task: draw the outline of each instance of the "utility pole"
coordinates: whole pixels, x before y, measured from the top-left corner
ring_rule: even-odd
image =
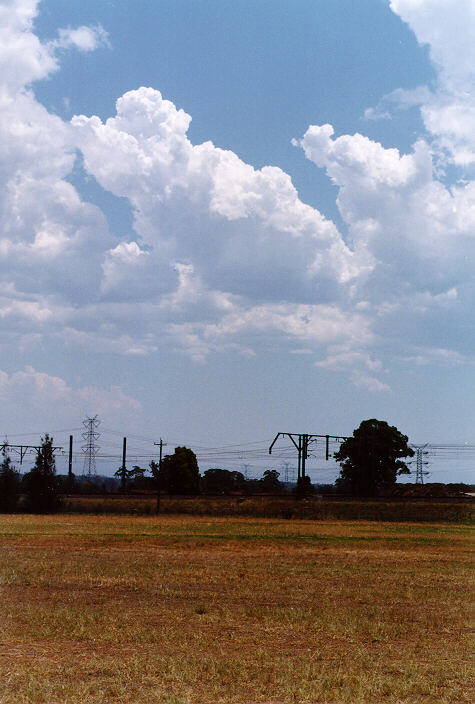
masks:
[[[159,446],[159,466],[157,482],[157,496],[156,511],[158,514],[160,510],[161,488],[161,484],[162,456],[163,446],[167,444],[163,442],[161,437],[159,443],[154,443],[154,445]]]
[[[70,482],[72,479],[72,461],[73,441],[73,437],[71,434],[69,437],[69,448],[68,469],[68,476]]]
[[[73,489],[73,478],[72,465],[73,459],[72,455],[73,449],[73,437],[71,434],[69,437],[69,446],[68,469],[68,493],[72,493]]]
[[[7,451],[11,450],[17,453],[20,457],[20,464],[21,466],[24,456],[28,453],[35,451],[37,454],[41,451],[42,447],[41,445],[25,445],[11,444],[6,441],[0,444],[0,452]],[[55,451],[63,451],[63,446],[52,446],[53,455]]]
[[[121,489],[123,493],[125,493],[126,483],[126,452],[127,440],[124,436],[123,441],[122,461],[121,484]]]
[[[297,479],[297,494],[303,489],[306,473],[306,460],[308,457],[308,447],[310,443],[316,441],[316,435],[296,433],[279,432],[269,448],[269,454],[271,454],[274,445],[279,437],[280,436],[287,436],[291,441],[297,450],[298,456]]]
[[[297,478],[297,495],[304,489],[306,472],[306,461],[308,458],[308,448],[311,443],[316,443],[318,438],[324,438],[326,442],[326,460],[329,456],[328,447],[329,439],[344,440],[348,438],[342,436],[300,433],[278,432],[269,448],[270,455],[274,446],[280,436],[287,436],[291,441],[297,450],[298,455]]]

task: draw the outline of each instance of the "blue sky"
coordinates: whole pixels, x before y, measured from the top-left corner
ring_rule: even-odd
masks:
[[[473,443],[473,241],[475,229],[473,171],[473,19],[469,0],[249,1],[120,1],[0,0],[0,201],[2,281],[0,369],[1,429],[12,441],[53,430],[59,443],[88,415],[98,414],[111,449],[121,434],[137,435],[137,453],[154,450],[147,440],[160,437],[198,449],[270,441],[278,430],[348,435],[365,418],[376,417],[394,424],[415,443]],[[470,461],[441,453],[431,458],[433,479],[468,480]],[[314,459],[314,479],[334,478],[335,467]],[[247,456],[242,452],[227,463],[238,469]],[[257,473],[264,464],[251,454],[249,461]]]

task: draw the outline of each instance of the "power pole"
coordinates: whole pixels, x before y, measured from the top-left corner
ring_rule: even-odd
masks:
[[[125,493],[126,483],[126,452],[127,440],[125,436],[123,439],[122,466],[121,469],[122,470],[121,475],[121,489],[123,493]]]
[[[90,476],[96,474],[96,455],[100,448],[96,443],[100,436],[97,430],[100,424],[97,414],[93,417],[87,417],[83,420],[83,424],[86,430],[81,434],[84,441],[82,448],[84,455],[84,459],[83,474]]]
[[[308,447],[310,443],[316,441],[316,435],[301,433],[295,433],[279,432],[269,448],[269,454],[271,454],[274,445],[279,437],[280,436],[287,436],[294,445],[297,450],[298,455],[297,478],[297,493],[304,488],[304,479],[306,475],[306,461],[308,457]]]
[[[308,458],[308,448],[311,443],[317,442],[317,438],[325,438],[326,444],[326,460],[329,456],[328,449],[328,443],[330,438],[337,440],[344,440],[348,438],[342,436],[300,433],[278,432],[269,448],[270,455],[274,446],[280,436],[286,436],[290,439],[297,450],[298,455],[297,478],[297,488],[301,490],[306,485],[304,484],[306,473],[306,461]]]
[[[25,445],[11,444],[6,441],[0,444],[0,452],[6,452],[12,450],[20,456],[20,466],[26,454],[31,454],[34,450],[37,454],[41,451],[42,447],[41,445]],[[63,446],[52,446],[53,455],[55,451],[63,451]]]
[[[154,445],[159,446],[159,468],[158,473],[159,475],[157,479],[157,495],[156,512],[159,513],[160,509],[161,487],[161,480],[162,458],[163,446],[166,446],[161,437],[159,443],[154,443]]]
[[[70,494],[73,490],[73,474],[72,470],[73,456],[72,457],[73,449],[73,437],[71,434],[69,437],[69,445],[68,468],[68,491]]]
[[[68,469],[68,476],[70,482],[72,478],[72,461],[73,441],[73,437],[71,434],[69,437],[69,448]]]
[[[250,465],[248,464],[243,464],[244,473],[244,477],[247,482],[248,479],[248,472]]]

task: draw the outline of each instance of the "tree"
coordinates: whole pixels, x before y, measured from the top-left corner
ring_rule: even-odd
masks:
[[[11,512],[15,510],[17,506],[20,494],[20,475],[11,464],[11,460],[5,447],[3,449],[3,460],[0,466],[0,512]]]
[[[63,494],[72,494],[79,493],[81,485],[74,474],[68,475],[56,475],[56,486],[58,493]],[[80,493],[86,493],[85,491]]]
[[[245,479],[243,474],[237,471],[233,471],[217,468],[210,468],[204,472],[203,483],[204,491],[208,493],[227,493],[235,491],[242,491],[244,487]]]
[[[196,494],[200,493],[200,477],[198,465],[195,453],[190,449],[186,447],[176,447],[173,455],[167,455],[163,458],[161,469],[161,486],[167,490],[169,494]]]
[[[295,486],[292,490],[292,493],[296,498],[301,499],[308,497],[316,493],[316,490],[314,486],[311,482],[310,478],[307,474],[299,478]]]
[[[38,451],[35,464],[31,471],[24,476],[23,481],[24,490],[26,495],[26,509],[35,513],[48,513],[55,512],[59,507],[61,503],[57,491],[55,461],[53,449],[53,439],[46,433],[45,437],[41,439],[41,446]]]
[[[261,482],[261,487],[264,492],[275,493],[281,492],[283,488],[282,484],[279,480],[280,473],[275,470],[265,470],[262,477]]]
[[[341,465],[340,476],[338,482],[348,485],[354,495],[374,496],[381,488],[394,484],[398,475],[411,473],[402,458],[414,456],[414,452],[408,445],[408,437],[404,435],[394,426],[389,426],[387,422],[374,419],[370,419],[361,422],[359,428],[355,429],[352,436],[343,442],[334,457]]]
[[[150,488],[150,485],[146,476],[145,478],[146,468],[135,465],[129,470],[121,466],[113,475],[121,479],[121,488],[124,490],[146,490]]]

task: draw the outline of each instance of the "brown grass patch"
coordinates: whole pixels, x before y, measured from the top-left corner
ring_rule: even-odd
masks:
[[[1,517],[0,696],[0,704],[86,704],[121,703],[212,704],[363,703],[447,703],[472,701],[469,685],[469,634],[468,630],[470,554],[468,527],[451,525],[354,523],[164,516],[147,518],[115,516],[20,516]]]

